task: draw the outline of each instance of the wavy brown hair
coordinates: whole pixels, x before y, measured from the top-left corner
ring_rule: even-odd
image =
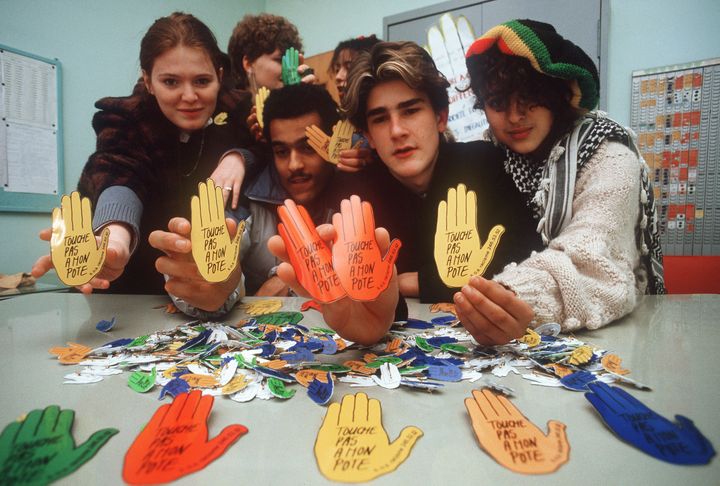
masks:
[[[370,91],[377,85],[387,81],[401,80],[413,89],[423,92],[427,95],[436,114],[449,107],[447,88],[451,85],[437,68],[430,54],[414,42],[379,42],[368,52],[360,53],[353,63],[348,76],[348,87],[342,102],[342,110],[356,127],[367,131],[367,101]]]
[[[148,30],[142,39],[139,58],[141,69],[150,75],[155,61],[160,55],[177,46],[183,46],[202,49],[207,53],[219,77],[219,69],[227,66],[227,57],[219,48],[215,37],[211,30],[202,22],[192,15],[181,12],[175,12],[168,16],[157,19]]]

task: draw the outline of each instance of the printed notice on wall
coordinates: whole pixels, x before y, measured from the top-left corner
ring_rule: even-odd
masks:
[[[0,117],[3,121],[0,125],[0,182],[5,191],[44,194],[58,194],[58,144],[57,73],[55,65],[0,48],[0,100]]]

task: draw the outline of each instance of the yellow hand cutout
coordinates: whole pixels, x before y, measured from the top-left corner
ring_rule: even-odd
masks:
[[[221,282],[227,280],[237,265],[239,256],[240,244],[245,224],[244,220],[239,223],[235,237],[231,240],[226,224],[224,214],[224,204],[221,188],[217,187],[211,179],[207,179],[207,183],[202,182],[198,184],[199,195],[191,198],[191,231],[192,255],[200,273],[208,282]]]
[[[365,482],[397,469],[408,457],[415,443],[424,433],[415,426],[406,427],[395,441],[391,443],[382,424],[382,412],[380,402],[376,399],[369,399],[363,392],[355,395],[344,395],[341,404],[334,403],[329,406],[316,440],[314,451],[318,466],[322,474],[331,481],[352,482]]]
[[[282,300],[278,299],[264,299],[242,304],[239,308],[245,311],[249,315],[253,316],[269,314],[279,311],[282,306]]]
[[[483,392],[473,389],[473,398],[465,398],[465,404],[471,419],[473,428],[482,448],[501,465],[515,472],[527,474],[542,474],[554,472],[568,461],[570,451],[564,424],[556,421],[549,421],[547,435],[531,422],[505,397],[484,388]]]
[[[76,286],[88,283],[102,268],[105,260],[110,231],[107,227],[102,232],[99,246],[92,229],[92,213],[89,198],[81,198],[78,192],[73,192],[70,196],[64,195],[61,200],[61,208],[54,208],[52,214],[51,259],[60,280],[71,286]]]
[[[308,143],[316,152],[319,155],[326,161],[330,162],[328,151],[330,143],[330,138],[321,129],[314,125],[306,127],[305,131]]]
[[[492,228],[484,245],[481,246],[481,240],[477,228],[477,199],[474,191],[467,191],[465,184],[458,184],[457,189],[453,188],[448,189],[447,201],[441,201],[438,208],[434,253],[436,265],[441,279],[449,287],[461,287],[469,281],[470,277],[475,275],[482,276],[492,260],[496,249],[505,230],[502,225],[497,225]]]
[[[341,120],[334,125],[332,137],[328,137],[321,129],[314,125],[306,127],[306,135],[310,146],[325,160],[331,163],[335,164],[339,163],[340,156],[340,152],[352,148],[352,136],[354,132],[354,128],[348,120]]]
[[[264,86],[260,88],[255,96],[255,102],[257,121],[258,125],[262,130],[264,127],[264,123],[263,116],[264,104],[270,92],[269,89]]]
[[[339,163],[340,152],[351,148],[352,144],[352,136],[354,132],[354,128],[348,120],[341,120],[333,126],[333,132],[328,149],[329,161],[335,164]]]

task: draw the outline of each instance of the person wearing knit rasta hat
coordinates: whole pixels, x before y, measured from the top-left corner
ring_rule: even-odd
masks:
[[[513,20],[492,28],[474,42],[466,53],[471,88],[477,99],[476,108],[484,110],[489,123],[488,138],[505,151],[505,170],[512,178],[538,222],[538,229],[546,248],[515,265],[510,265],[493,278],[534,308],[537,323],[556,321],[567,331],[585,327],[598,328],[632,311],[643,293],[665,294],[662,260],[652,188],[648,179],[648,167],[642,159],[628,130],[595,109],[599,98],[599,79],[595,65],[583,50],[557,33],[552,25],[530,20]]]

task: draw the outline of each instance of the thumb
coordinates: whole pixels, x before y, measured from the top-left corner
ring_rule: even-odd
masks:
[[[557,457],[552,458],[552,462],[566,462],[569,456],[569,448],[568,444],[565,424],[555,420],[551,420],[547,422],[548,432],[545,436],[547,440],[551,442],[554,446],[552,450],[557,451]]]
[[[395,238],[390,244],[389,248],[383,259],[384,264],[391,267],[397,259],[399,251],[402,245],[401,241]]]
[[[104,228],[101,234],[101,240],[98,247],[97,247],[100,252],[105,253],[107,249],[109,242],[110,230],[107,226],[106,228]]]
[[[118,433],[118,429],[111,428],[107,428],[95,432],[82,444],[71,451],[68,455],[68,460],[60,467],[53,472],[53,480],[69,475],[93,457],[98,451],[110,438]]]
[[[390,461],[382,467],[389,469],[390,471],[406,460],[418,439],[423,436],[423,431],[414,426],[408,426],[402,430],[397,439],[390,444],[386,457],[390,457]]]
[[[203,463],[202,468],[203,467],[213,461],[225,452],[228,447],[242,436],[246,434],[248,430],[245,426],[238,424],[233,424],[225,428],[214,438],[207,443],[205,447],[205,453],[202,459]]]

